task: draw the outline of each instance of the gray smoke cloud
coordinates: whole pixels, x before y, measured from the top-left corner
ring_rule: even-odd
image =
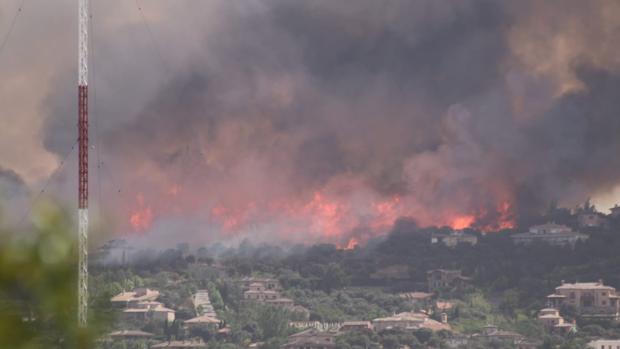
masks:
[[[611,43],[620,28],[616,20],[620,7],[613,1],[514,2],[421,0],[417,1],[305,1],[256,0],[239,2],[146,1],[141,6],[147,25],[134,4],[118,1],[93,4],[93,70],[91,74],[91,111],[93,115],[93,202],[116,223],[109,231],[151,231],[154,236],[175,232],[199,240],[252,237],[262,241],[275,237],[298,241],[334,241],[345,245],[352,236],[360,240],[387,231],[396,218],[409,215],[423,225],[472,225],[487,229],[499,229],[534,215],[555,199],[568,206],[610,191],[618,185],[620,165],[613,154],[619,150],[618,100],[620,53]],[[56,62],[40,101],[42,116],[31,118],[41,125],[42,151],[31,151],[32,159],[64,154],[75,140],[75,60],[65,63]],[[61,50],[72,53],[74,28],[44,19]],[[0,158],[0,164],[26,175],[28,166]],[[73,181],[69,175],[58,184],[69,201]],[[50,7],[69,16],[74,7],[69,0]],[[23,75],[28,65],[14,62],[15,71]]]

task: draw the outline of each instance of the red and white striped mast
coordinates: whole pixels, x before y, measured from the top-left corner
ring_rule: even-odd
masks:
[[[88,233],[88,35],[89,13],[89,0],[78,0],[78,33],[78,123],[79,161],[78,230],[79,259],[78,268],[78,325],[84,328],[87,324],[88,292],[88,253],[87,249]]]

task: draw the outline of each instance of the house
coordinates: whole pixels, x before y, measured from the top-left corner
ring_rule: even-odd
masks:
[[[428,315],[421,313],[407,312],[403,312],[389,317],[379,318],[372,320],[372,324],[375,330],[378,331],[389,329],[397,328],[405,330],[415,330],[425,328],[433,331],[446,330],[450,330],[450,326],[445,322],[439,322],[428,317]]]
[[[132,319],[143,320],[152,319],[160,321],[171,322],[175,320],[175,311],[171,309],[167,308],[160,302],[151,301],[149,302],[142,302],[135,304],[131,307],[123,310],[122,315],[127,319]]]
[[[206,349],[207,347],[206,343],[201,339],[193,339],[191,340],[180,340],[161,342],[150,347],[154,349],[161,348],[175,349],[196,348],[202,348]]]
[[[340,328],[340,331],[346,332],[353,331],[371,331],[373,330],[373,326],[371,322],[369,321],[345,321]]]
[[[189,329],[189,328],[193,328],[213,326],[219,326],[221,322],[219,319],[211,317],[206,315],[202,315],[188,320],[186,320],[183,322],[185,326]]]
[[[573,306],[582,317],[610,319],[620,319],[620,296],[618,296],[615,288],[603,284],[602,279],[597,282],[575,283],[566,283],[562,280],[562,285],[556,287],[555,292],[547,297],[548,301],[552,307],[557,309],[564,305]]]
[[[263,283],[258,282],[254,282],[249,285],[247,290],[244,293],[244,299],[252,301],[263,302],[267,300],[274,300],[279,298],[279,292],[274,289],[270,289]]]
[[[527,245],[536,242],[544,242],[556,246],[569,246],[573,247],[579,241],[584,241],[588,239],[588,235],[583,234],[573,231],[570,227],[553,223],[546,223],[548,224],[539,225],[530,227],[528,232],[511,235],[514,244]]]
[[[308,329],[308,330],[289,336],[287,342],[279,348],[284,349],[327,349],[336,348],[335,338],[336,338],[338,332],[322,332],[315,329]]]
[[[195,311],[198,316],[205,315],[213,318],[217,318],[217,315],[210,301],[209,294],[207,290],[198,290],[192,297],[192,301]]]
[[[588,343],[587,346],[588,348],[597,349],[620,349],[620,340],[618,339],[597,339],[599,340],[594,340]]]
[[[471,278],[463,276],[461,270],[453,270],[437,269],[435,270],[431,270],[427,272],[428,289],[431,292],[454,289],[460,289],[466,285],[471,279]]]
[[[453,248],[461,244],[467,245],[474,246],[478,243],[478,239],[475,235],[469,234],[461,230],[456,230],[448,234],[434,234],[431,238],[431,244],[443,243],[447,247]]]
[[[157,300],[160,294],[158,290],[151,290],[147,288],[137,288],[132,291],[123,292],[111,298],[110,300],[113,306],[118,307],[127,307],[132,306],[138,303],[143,302],[153,301]]]
[[[559,334],[563,335],[575,331],[575,325],[570,323],[565,322],[564,318],[560,314],[558,310],[553,308],[546,308],[539,311],[538,318],[539,321],[547,331],[555,334]]]
[[[280,291],[281,289],[280,283],[277,279],[271,278],[247,277],[243,277],[239,282],[243,290],[249,290],[251,285],[258,283],[263,285],[266,290],[276,291]]]
[[[583,228],[601,228],[609,226],[609,221],[607,217],[603,214],[599,212],[581,212],[577,217],[579,226]]]

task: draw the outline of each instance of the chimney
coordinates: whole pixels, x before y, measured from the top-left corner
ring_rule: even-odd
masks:
[[[603,279],[599,279],[598,282],[599,285],[603,285]]]
[[[444,312],[445,313],[441,313],[441,322],[445,324],[449,323],[448,322],[448,317],[446,313]]]
[[[565,284],[565,280],[563,280],[565,279],[561,280],[561,285],[564,285]]]

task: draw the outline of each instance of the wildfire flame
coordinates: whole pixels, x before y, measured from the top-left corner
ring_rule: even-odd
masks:
[[[350,238],[347,243],[344,247],[339,247],[340,249],[347,250],[352,250],[356,248],[359,244],[359,241],[355,238]]]
[[[138,203],[138,207],[130,216],[129,221],[132,227],[135,232],[144,232],[150,229],[153,219],[153,212],[150,206],[145,206],[143,194],[138,194],[136,198]]]
[[[458,216],[452,220],[451,224],[449,225],[454,229],[459,230],[471,227],[474,223],[476,219],[476,217],[472,215],[465,215],[461,216]]]
[[[424,225],[447,225],[456,230],[472,228],[485,232],[490,232],[514,227],[513,208],[510,200],[502,200],[496,208],[482,209],[472,213],[466,212],[447,214],[441,210],[420,212],[419,208],[412,207],[406,198],[396,195],[385,198],[374,196],[353,199],[349,197],[321,191],[315,191],[304,200],[268,200],[261,202],[249,202],[244,204],[220,202],[211,206],[209,213],[210,221],[218,226],[221,231],[229,235],[247,232],[249,227],[273,224],[277,224],[276,233],[283,238],[295,240],[332,242],[342,249],[353,249],[375,236],[387,234],[396,220],[402,217],[412,217]],[[146,203],[143,194],[138,194],[136,198],[137,206],[133,209],[129,219],[130,225],[135,232],[144,232],[150,229],[154,219],[156,210]],[[181,186],[174,184],[162,190],[162,195],[172,196],[177,203],[178,196],[187,195],[188,191],[181,192]],[[156,206],[157,212],[175,212],[178,207],[165,200]]]

